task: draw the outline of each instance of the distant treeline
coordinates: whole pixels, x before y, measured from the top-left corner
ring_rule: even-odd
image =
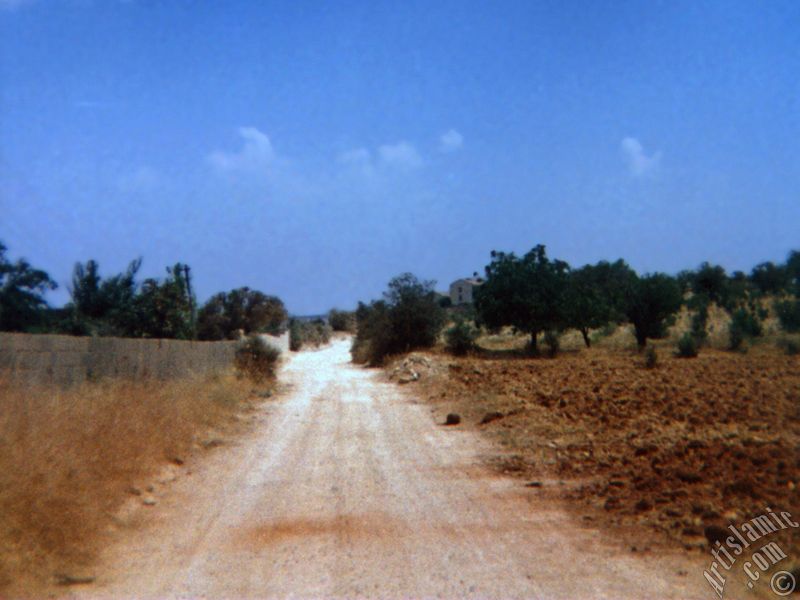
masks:
[[[198,307],[191,283],[191,271],[188,265],[179,263],[167,268],[164,279],[149,278],[139,281],[137,276],[142,259],[133,260],[123,273],[101,277],[97,261],[75,264],[70,289],[71,300],[65,307],[58,309],[50,308],[43,297],[46,292],[58,286],[45,271],[35,268],[22,258],[12,262],[7,256],[7,247],[0,241],[0,331],[131,337],[213,340],[234,339],[242,332],[280,333],[287,327],[288,315],[283,303],[279,298],[245,287],[215,294],[202,306]]]
[[[491,331],[507,326],[530,335],[529,351],[538,353],[537,340],[542,335],[550,353],[558,352],[558,336],[566,330],[579,330],[587,347],[591,344],[590,331],[621,323],[631,323],[639,348],[645,347],[647,340],[663,338],[684,304],[692,313],[691,330],[682,342],[681,353],[691,356],[706,340],[710,305],[716,304],[730,314],[730,348],[737,349],[746,338],[762,335],[762,323],[768,312],[764,302],[768,297],[784,331],[792,333],[800,331],[800,252],[792,250],[784,263],[765,262],[756,266],[749,274],[739,271],[728,274],[723,267],[704,262],[697,269],[682,271],[674,276],[662,273],[637,274],[623,259],[572,268],[566,261],[548,258],[544,245],[538,245],[523,256],[493,251],[485,272],[485,282],[474,290],[474,305],[468,317],[457,313],[456,324],[446,334],[447,345],[455,352],[468,351],[477,333],[473,325]],[[353,356],[356,362],[380,364],[387,355],[434,345],[445,323],[442,301],[434,293],[434,282],[419,281],[413,274],[407,273],[392,279],[383,299],[360,304],[356,313],[358,324]]]
[[[791,251],[784,263],[763,262],[747,273],[738,271],[728,274],[723,267],[704,262],[698,268],[673,275],[658,273],[639,275],[625,261],[605,262],[573,268],[565,261],[549,258],[541,244],[522,256],[493,250],[484,283],[475,290],[473,324],[491,331],[507,325],[530,335],[531,351],[537,352],[537,339],[541,334],[549,345],[557,344],[558,334],[570,329],[581,331],[587,347],[590,343],[589,331],[614,323],[631,323],[640,348],[650,339],[662,338],[684,303],[692,312],[691,337],[700,346],[705,338],[709,307],[714,303],[731,314],[731,347],[737,347],[746,337],[760,335],[767,297],[785,332],[800,332],[800,251]],[[288,325],[288,314],[281,299],[245,287],[218,293],[198,308],[192,288],[189,266],[179,263],[167,268],[164,279],[136,279],[142,260],[133,260],[125,272],[101,278],[96,260],[75,264],[70,289],[71,301],[62,309],[52,309],[45,304],[44,293],[57,286],[47,273],[20,259],[13,262],[6,256],[6,247],[0,242],[0,330],[83,335],[218,340],[254,332],[281,333]],[[360,305],[355,314],[333,310],[328,317],[333,330],[352,331],[357,320],[356,352],[364,362],[380,362],[385,355],[435,343],[445,321],[432,282],[422,282],[409,273],[393,279],[383,299]],[[454,335],[462,349],[468,345],[468,328],[462,326]]]

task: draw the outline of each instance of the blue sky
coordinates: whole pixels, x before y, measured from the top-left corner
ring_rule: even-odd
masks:
[[[446,2],[298,2],[169,0],[0,0],[0,237],[12,252],[49,271],[62,286],[50,298],[55,306],[64,302],[73,263],[95,257],[106,275],[118,272],[134,257],[144,257],[143,276],[162,275],[165,266],[181,260],[192,265],[199,299],[244,284],[282,297],[294,314],[316,313],[378,296],[392,276],[409,270],[446,288],[450,280],[482,270],[492,249],[524,252],[539,242],[573,265],[623,257],[638,270],[675,272],[707,260],[745,271],[762,260],[781,260],[800,240],[800,2]]]

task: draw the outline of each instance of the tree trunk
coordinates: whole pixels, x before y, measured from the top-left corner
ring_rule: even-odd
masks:
[[[646,346],[647,342],[647,338],[645,334],[637,330],[636,329],[635,334],[637,341],[638,349],[643,350]]]
[[[591,348],[591,342],[588,333],[588,329],[586,328],[582,328],[581,331],[582,336],[584,341],[587,348]]]
[[[537,336],[538,332],[531,332],[530,336],[531,336],[530,342],[529,351],[531,355],[537,355],[538,353],[537,340]]]

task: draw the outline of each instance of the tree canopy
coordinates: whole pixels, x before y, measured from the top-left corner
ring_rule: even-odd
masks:
[[[6,255],[7,247],[0,241],[0,331],[25,331],[36,325],[41,321],[42,311],[47,305],[44,297],[45,291],[56,289],[57,285],[45,271],[33,267],[23,258],[11,263]]]
[[[278,297],[267,295],[257,290],[251,290],[247,286],[226,292],[221,292],[211,297],[200,310],[198,314],[198,337],[203,340],[234,339],[240,329],[247,335],[254,332],[279,333],[286,325],[288,314],[283,303]]]
[[[444,324],[444,316],[434,291],[435,282],[419,280],[416,276],[410,273],[404,273],[391,280],[382,300],[377,300],[368,304],[360,303],[356,312],[357,334],[353,344],[352,352],[355,362],[364,362],[374,365],[380,364],[387,355],[431,346],[435,343]]]
[[[558,260],[552,261],[547,258],[545,246],[539,244],[521,258],[512,253],[492,251],[490,264],[485,267],[486,281],[475,290],[475,306],[478,323],[492,329],[509,326],[531,335],[531,350],[536,350],[536,335],[547,330],[561,330],[565,324],[564,305],[570,274],[568,263]]]

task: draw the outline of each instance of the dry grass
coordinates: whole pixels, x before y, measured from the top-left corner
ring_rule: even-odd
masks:
[[[101,544],[102,535],[131,485],[145,481],[168,461],[182,461],[196,446],[195,441],[212,427],[219,428],[233,421],[234,413],[248,403],[252,385],[231,375],[206,379],[190,379],[173,382],[130,382],[112,381],[88,384],[67,390],[16,386],[0,381],[0,593],[20,593],[51,577],[55,571],[87,567]]]

